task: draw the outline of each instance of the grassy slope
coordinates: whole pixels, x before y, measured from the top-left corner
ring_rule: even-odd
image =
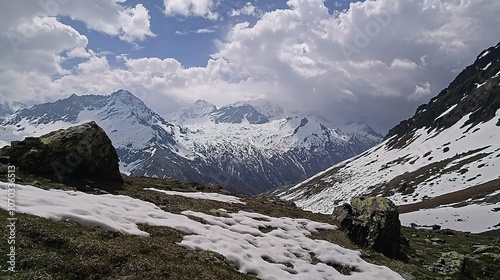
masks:
[[[185,249],[175,244],[181,241],[184,233],[173,229],[162,227],[140,226],[151,234],[150,238],[123,235],[96,227],[84,227],[72,222],[56,222],[29,215],[18,214],[16,233],[17,251],[16,274],[0,272],[0,279],[256,279],[252,276],[240,274],[229,261],[215,253]],[[119,193],[155,203],[167,211],[174,213],[190,210],[208,213],[213,209],[224,208],[231,212],[242,210],[257,212],[276,217],[285,216],[295,218],[305,218],[322,222],[333,223],[328,216],[300,210],[292,204],[270,197],[245,197],[246,205],[233,205],[220,202],[195,200],[176,196],[169,196],[151,191],[143,191],[144,186],[167,190],[204,191],[223,191],[218,189],[205,187],[196,184],[146,178],[128,178],[124,187]],[[451,236],[425,230],[404,228],[403,232],[410,240],[412,248],[408,253],[414,255],[408,263],[389,259],[373,251],[359,248],[350,242],[342,231],[321,231],[314,234],[313,238],[326,240],[344,247],[363,251],[364,257],[367,261],[387,266],[400,273],[408,273],[420,279],[435,279],[438,275],[424,267],[434,262],[443,251],[452,250],[467,253],[473,244],[492,245],[499,236],[484,236],[461,233]],[[24,181],[32,183],[36,179],[42,188],[70,188],[63,185],[50,182],[43,179],[24,176]],[[0,242],[1,264],[5,268],[7,245],[7,241]],[[447,242],[442,244],[432,244],[424,240],[432,237],[439,237]],[[0,219],[5,221],[8,212],[0,210]],[[2,240],[6,240],[6,228],[2,227]]]

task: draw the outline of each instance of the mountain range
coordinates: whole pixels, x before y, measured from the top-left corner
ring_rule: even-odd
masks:
[[[250,102],[239,102],[218,108],[214,105],[202,100],[177,110],[164,117],[157,114],[150,109],[138,98],[126,90],[120,90],[107,96],[97,95],[72,96],[55,102],[36,105],[30,108],[22,108],[13,113],[6,109],[0,124],[0,145],[6,145],[14,140],[20,140],[27,136],[38,136],[51,131],[90,121],[94,121],[106,131],[113,143],[121,160],[120,168],[123,173],[135,176],[146,176],[199,182],[206,184],[218,184],[234,192],[250,194],[255,194],[284,185],[296,183],[340,161],[359,154],[379,142],[383,137],[364,123],[349,123],[336,128],[322,121],[318,117],[287,113],[279,106],[261,100],[252,102],[263,111],[258,111]]]
[[[413,117],[403,121],[391,129],[380,144],[357,156],[337,164],[294,186],[279,189],[273,192],[282,198],[293,201],[302,208],[316,212],[331,213],[334,207],[350,201],[356,195],[380,195],[388,197],[399,205],[403,223],[410,224],[430,225],[435,224],[465,231],[483,231],[499,229],[500,191],[500,43],[480,53],[474,63],[461,72],[450,85],[427,103],[418,107]]]

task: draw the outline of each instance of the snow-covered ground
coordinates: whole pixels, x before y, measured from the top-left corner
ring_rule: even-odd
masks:
[[[451,205],[447,205],[431,209],[424,209],[419,211],[401,214],[400,219],[402,224],[408,226],[412,223],[416,223],[418,225],[426,225],[428,226],[437,224],[444,228],[450,228],[452,229],[466,232],[479,233],[500,228],[500,203],[494,204],[473,204],[459,207]]]
[[[335,226],[303,219],[277,218],[255,213],[241,211],[237,213],[228,213],[228,217],[213,216],[198,212],[188,211],[178,214],[166,212],[151,203],[125,196],[113,195],[95,195],[79,192],[55,190],[49,191],[30,186],[17,185],[16,206],[18,212],[44,217],[56,221],[72,220],[86,226],[97,226],[126,234],[133,234],[148,237],[148,233],[138,229],[137,224],[145,224],[157,226],[167,226],[188,233],[178,245],[191,249],[200,249],[218,252],[234,262],[235,266],[243,273],[253,273],[264,279],[404,279],[399,275],[386,267],[370,264],[361,259],[359,253],[322,240],[312,240],[309,235],[319,229],[336,229]],[[357,269],[350,275],[343,275],[327,263],[333,263]],[[0,191],[1,197],[7,198],[8,183],[0,183]],[[193,216],[204,219],[205,225],[188,217]],[[265,233],[258,229],[272,227],[272,231]],[[314,264],[312,258],[313,253],[319,262]],[[6,209],[6,204],[2,203],[0,207]],[[293,264],[292,269],[284,264]]]
[[[240,198],[233,196],[215,193],[195,192],[187,192],[169,191],[161,190],[153,188],[145,188],[145,190],[155,191],[163,193],[169,195],[174,195],[181,196],[189,198],[216,201],[230,203],[247,204],[246,203],[240,200]]]

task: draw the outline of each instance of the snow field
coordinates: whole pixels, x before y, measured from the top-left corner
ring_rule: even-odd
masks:
[[[408,226],[412,223],[415,223],[419,225],[432,225],[437,224],[444,228],[449,228],[461,231],[475,233],[479,233],[500,228],[500,212],[497,211],[500,209],[500,202],[495,204],[474,204],[458,207],[451,205],[447,205],[432,209],[423,209],[419,211],[401,214],[400,218],[402,225]]]
[[[161,190],[153,188],[145,188],[145,190],[147,190],[159,192],[169,195],[174,195],[181,196],[189,198],[206,200],[210,200],[222,202],[242,204],[246,204],[247,203],[241,201],[240,198],[233,196],[215,193],[193,192],[185,192],[169,191]]]
[[[108,230],[147,237],[148,233],[137,228],[138,223],[156,226],[166,226],[188,233],[178,245],[191,249],[200,249],[218,252],[234,262],[235,266],[243,273],[253,273],[264,279],[404,279],[386,267],[373,265],[362,260],[359,253],[322,240],[314,240],[309,237],[312,232],[321,229],[335,230],[335,226],[303,219],[294,219],[285,217],[277,218],[255,213],[241,211],[237,213],[228,213],[228,217],[218,217],[186,210],[182,215],[165,212],[154,204],[126,196],[116,195],[95,195],[71,191],[52,190],[48,191],[31,186],[16,185],[16,204],[18,212],[34,215],[57,221],[71,220],[87,226],[99,226]],[[352,275],[342,275],[327,263],[333,263],[354,268]],[[0,182],[0,192],[3,198],[7,196],[8,184]],[[203,219],[206,225],[193,220],[188,217],[193,216]],[[259,228],[272,228],[270,232],[264,233]],[[320,263],[312,264],[313,254]],[[4,210],[6,205],[0,205]]]

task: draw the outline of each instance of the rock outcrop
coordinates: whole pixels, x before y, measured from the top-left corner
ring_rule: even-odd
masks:
[[[35,137],[28,137],[21,141],[13,141],[11,145],[0,149],[0,161],[7,164],[11,164],[17,166],[20,170],[50,178],[56,178],[62,182],[71,182],[76,180],[82,182],[97,182],[120,183],[124,182],[119,170],[119,161],[117,153],[110,140],[103,130],[94,122],[90,122],[63,130],[55,131],[37,138]]]
[[[394,203],[388,199],[383,197],[356,197],[351,200],[351,204],[345,204],[335,209],[332,215],[333,219],[340,223],[341,227],[347,230],[348,236],[352,241],[361,246],[371,248],[389,257],[403,259],[407,257],[403,254],[401,245],[406,243],[405,239],[401,234],[399,216],[398,210]]]

